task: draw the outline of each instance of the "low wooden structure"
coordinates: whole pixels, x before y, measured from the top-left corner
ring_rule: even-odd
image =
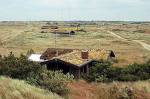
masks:
[[[63,49],[57,49],[58,53],[58,56],[56,56],[56,49],[47,49],[43,54],[42,56],[41,54],[41,59],[48,60],[40,63],[47,66],[47,69],[52,70],[63,70],[64,73],[69,73],[73,75],[74,75],[74,77],[78,79],[79,77],[80,79],[81,75],[82,75],[86,76],[89,75],[91,64],[96,61],[99,61],[103,59],[103,60],[107,60],[115,57],[115,55],[113,51],[97,50],[93,50],[85,51],[79,50]]]
[[[69,63],[65,61],[58,59],[52,59],[54,60],[45,61],[47,62],[42,62],[42,64],[46,64],[47,65],[47,69],[50,70],[62,70],[64,74],[69,73],[73,75],[74,75],[75,78],[78,79],[82,76],[81,75],[87,76],[88,74],[89,76],[89,69],[92,63],[92,61],[88,61],[85,63],[79,66],[78,66],[74,64]]]
[[[58,26],[52,26],[46,25],[48,26],[42,26],[41,29],[58,29]]]
[[[74,31],[69,31],[57,30],[42,30],[41,33],[49,33],[62,35],[75,35],[77,33]]]
[[[56,34],[56,33],[60,35],[75,35],[76,32],[72,30],[68,30],[66,27],[62,27],[50,25],[44,25],[46,26],[42,26],[41,29],[41,33],[51,33]]]
[[[55,34],[64,35],[75,35],[75,31],[51,31],[51,33]]]

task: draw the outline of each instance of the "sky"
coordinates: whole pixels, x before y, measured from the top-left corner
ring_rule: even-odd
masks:
[[[75,21],[79,20],[86,21],[150,21],[150,0],[0,0],[0,21],[51,21],[49,20],[58,21]]]

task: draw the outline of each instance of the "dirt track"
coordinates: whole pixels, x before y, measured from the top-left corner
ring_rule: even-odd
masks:
[[[109,31],[107,32],[114,36],[118,38],[124,40],[128,40],[124,38],[114,33],[114,32]]]
[[[131,41],[136,42],[142,45],[144,49],[149,50],[150,52],[150,45],[145,43],[140,40],[133,40]],[[120,39],[125,40],[129,40],[127,39],[126,39],[114,33],[114,32],[109,31],[107,32],[114,36]]]
[[[146,49],[150,51],[150,45],[147,44],[139,40],[132,40],[140,44]]]

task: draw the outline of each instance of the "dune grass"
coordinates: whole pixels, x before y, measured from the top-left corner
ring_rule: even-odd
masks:
[[[28,84],[24,81],[11,79],[12,78],[8,78],[1,76],[0,77],[0,99],[60,99],[62,98],[57,95],[43,89],[38,88],[34,86],[32,86]]]
[[[149,92],[150,94],[150,82],[148,81],[138,81],[136,82],[115,82],[107,84],[108,83],[100,83],[96,85],[97,87],[97,94],[96,92],[97,98],[95,99],[149,99],[150,97]]]
[[[69,99],[150,99],[150,82],[149,80],[145,81],[128,82],[120,82],[104,83],[89,83],[83,80],[78,80],[80,81],[76,81],[69,84],[70,89],[71,87],[71,92],[69,94]]]

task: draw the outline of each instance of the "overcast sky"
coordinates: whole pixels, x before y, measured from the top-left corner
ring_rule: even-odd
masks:
[[[0,20],[3,21],[12,21],[16,20],[21,21],[38,21],[43,20],[41,21],[48,20],[67,20],[65,21],[72,20],[107,20],[126,21],[150,21],[150,0],[0,0]]]

